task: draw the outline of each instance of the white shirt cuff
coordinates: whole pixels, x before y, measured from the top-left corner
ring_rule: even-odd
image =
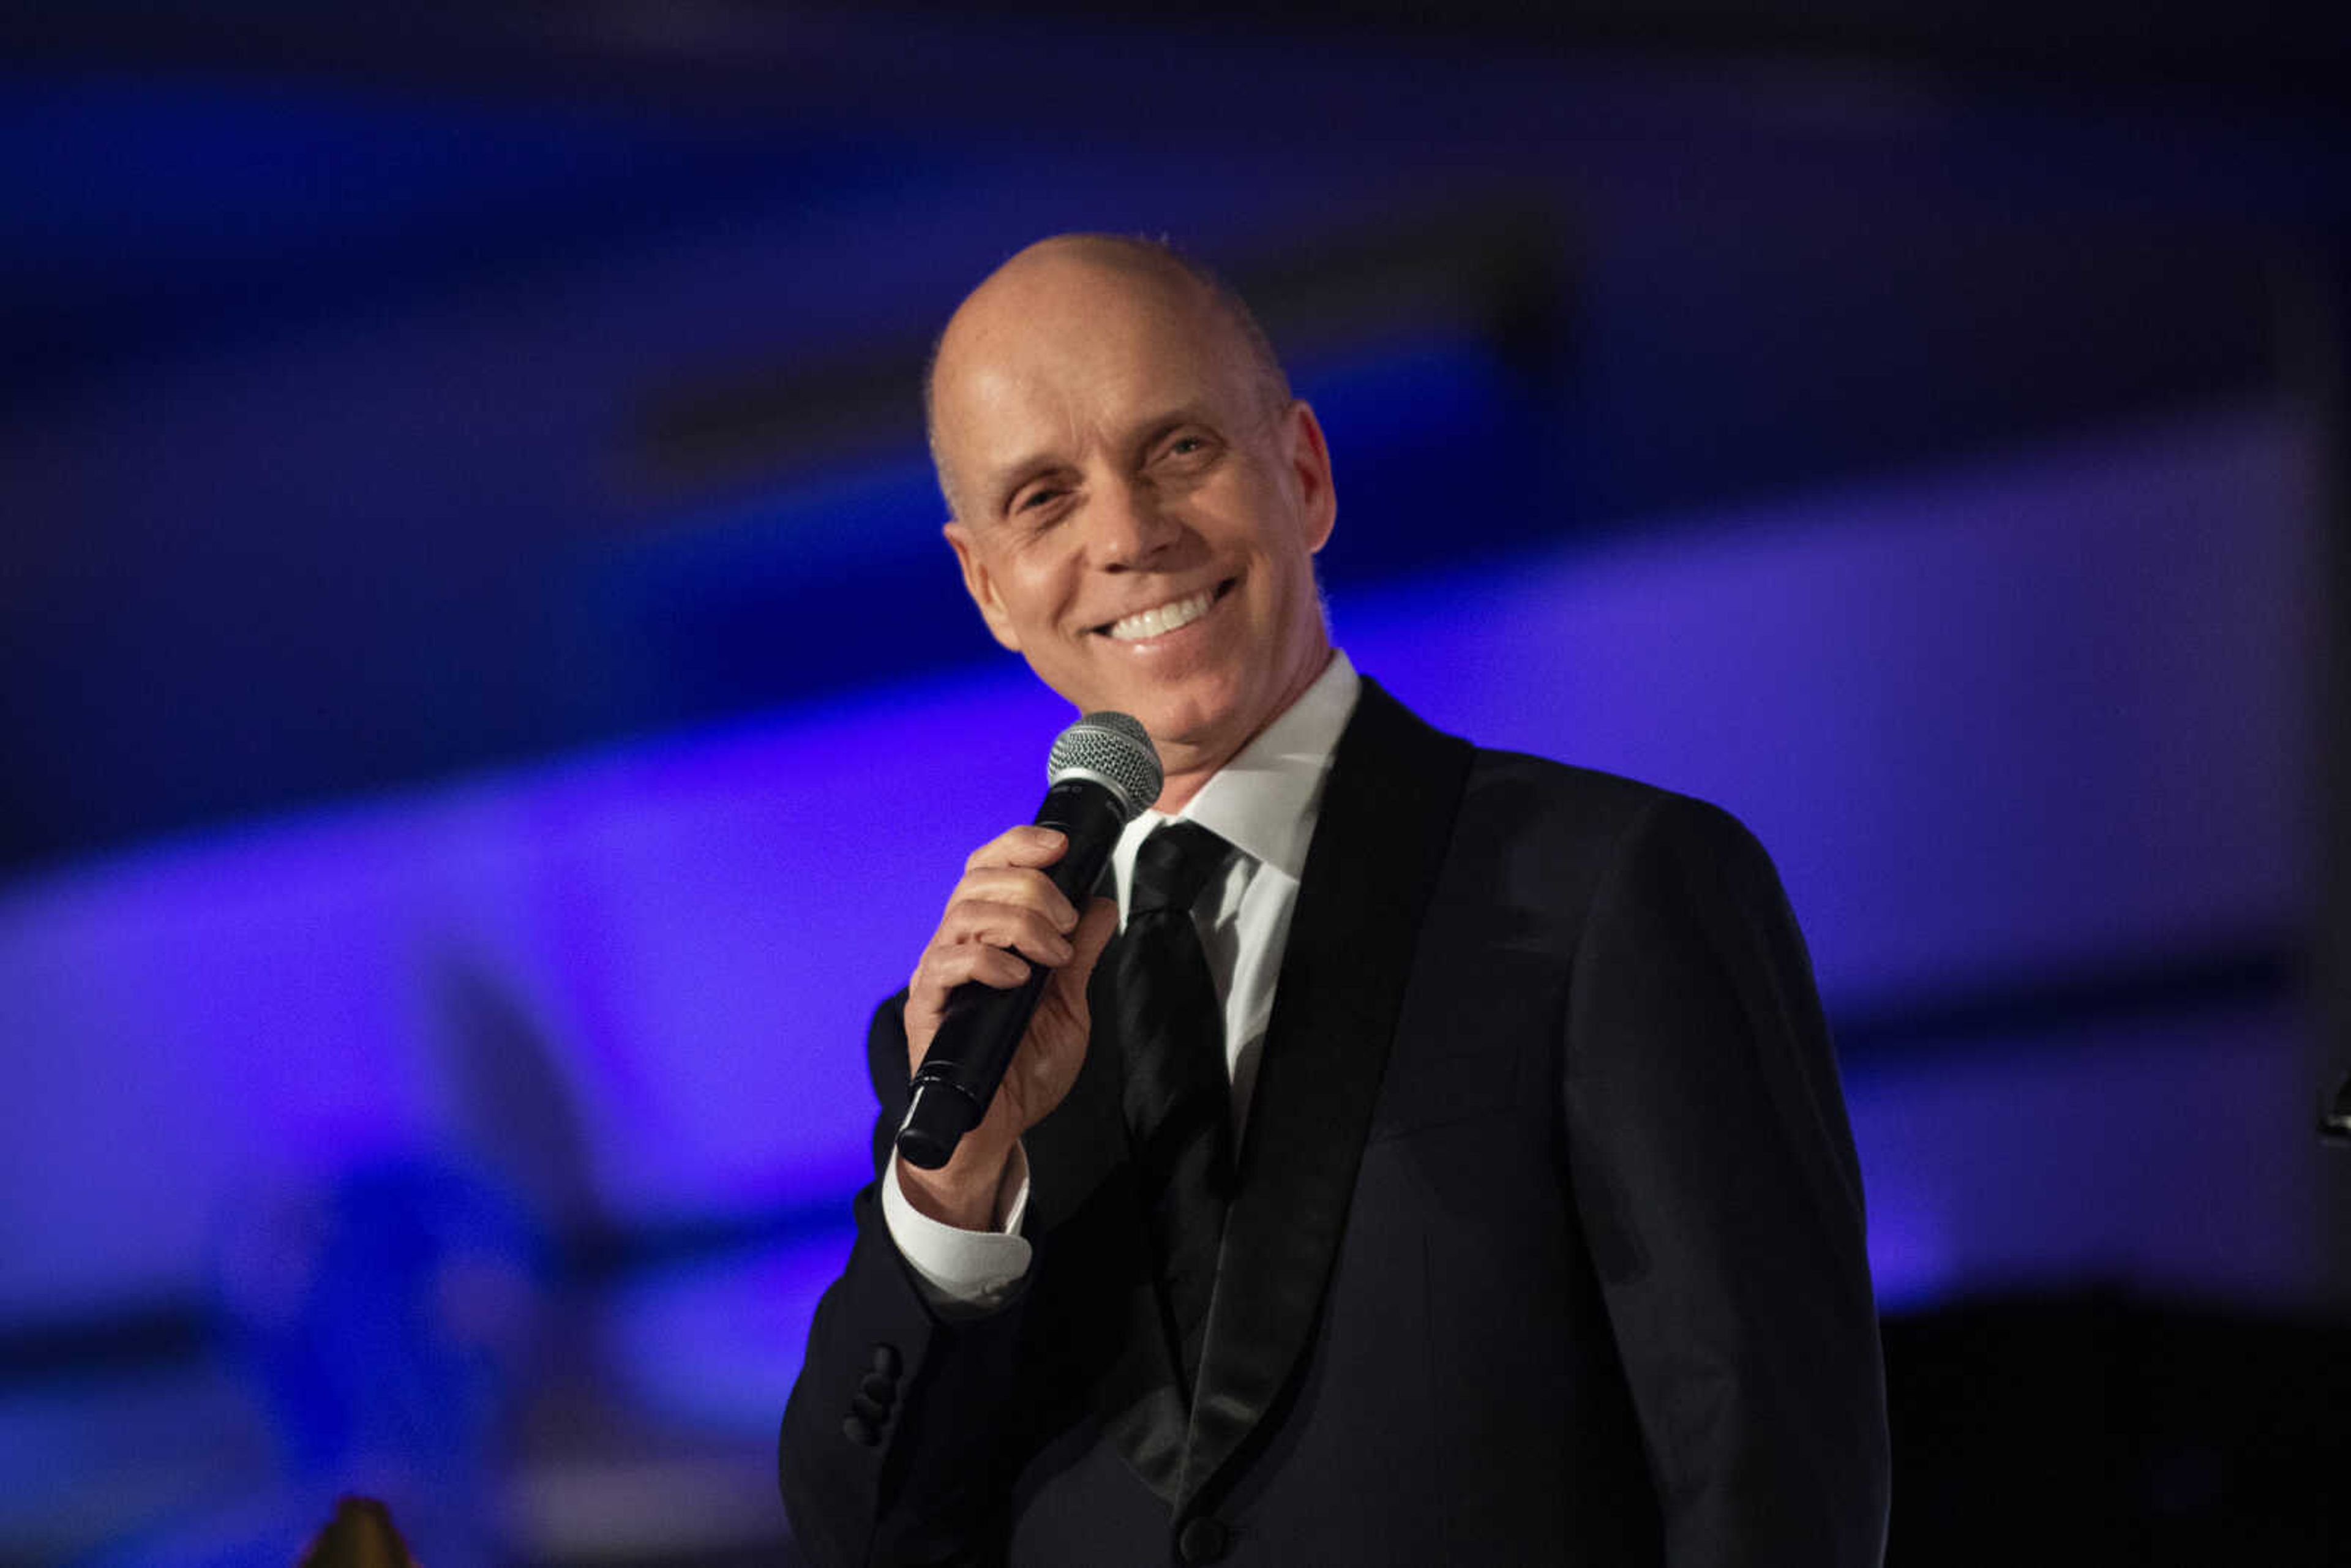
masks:
[[[1016,1143],[997,1195],[998,1230],[968,1231],[923,1216],[905,1197],[900,1184],[896,1152],[893,1149],[881,1183],[881,1203],[887,1230],[928,1304],[943,1315],[969,1315],[999,1308],[1027,1274],[1031,1260],[1031,1244],[1019,1234],[1030,1189],[1024,1149]]]

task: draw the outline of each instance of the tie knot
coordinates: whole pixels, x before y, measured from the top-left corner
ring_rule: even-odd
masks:
[[[1232,847],[1212,831],[1194,822],[1180,820],[1159,827],[1146,838],[1136,856],[1129,916],[1162,912],[1188,913],[1210,877],[1223,865]]]

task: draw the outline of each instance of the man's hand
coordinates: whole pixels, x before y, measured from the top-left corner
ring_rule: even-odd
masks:
[[[1116,908],[1109,899],[1095,898],[1082,917],[1043,873],[1066,853],[1066,838],[1053,830],[1022,825],[975,851],[912,977],[904,1015],[910,1072],[920,1064],[936,1034],[949,993],[968,980],[1004,989],[1020,985],[1035,964],[1055,970],[983,1121],[963,1138],[946,1167],[925,1172],[901,1160],[897,1167],[903,1193],[921,1214],[971,1231],[993,1228],[997,1197],[1011,1151],[1022,1134],[1058,1105],[1073,1082],[1083,1060],[1091,1024],[1086,988],[1092,968],[1116,925]]]

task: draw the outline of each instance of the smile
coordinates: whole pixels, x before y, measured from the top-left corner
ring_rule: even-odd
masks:
[[[1124,642],[1141,641],[1164,635],[1187,625],[1202,617],[1231,585],[1230,580],[1193,595],[1129,615],[1096,629],[1114,640]]]

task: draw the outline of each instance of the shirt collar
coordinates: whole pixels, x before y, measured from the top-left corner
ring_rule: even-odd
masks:
[[[1351,716],[1359,693],[1360,679],[1344,651],[1335,651],[1323,670],[1301,695],[1202,786],[1176,819],[1148,810],[1125,829],[1117,860],[1123,886],[1143,838],[1162,822],[1178,819],[1197,821],[1263,865],[1274,867],[1294,879],[1301,879],[1322,785],[1338,741]]]

